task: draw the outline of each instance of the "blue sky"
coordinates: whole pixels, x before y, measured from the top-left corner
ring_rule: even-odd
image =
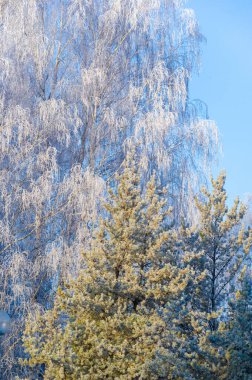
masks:
[[[219,128],[223,149],[223,154],[219,161],[219,169],[227,169],[227,187],[230,202],[238,194],[243,200],[245,193],[252,193],[252,64],[252,0],[189,0],[187,6],[194,9],[203,34],[207,39],[207,43],[202,46],[202,58],[200,75],[193,77],[190,90],[192,99],[199,98],[205,101],[208,105],[210,118],[215,120]]]

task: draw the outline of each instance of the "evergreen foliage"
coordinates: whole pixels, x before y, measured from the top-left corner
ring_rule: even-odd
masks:
[[[245,206],[237,198],[230,210],[227,206],[227,194],[224,187],[226,176],[222,172],[216,180],[211,180],[213,189],[211,193],[204,187],[200,196],[195,198],[197,208],[200,216],[199,225],[196,232],[196,236],[192,239],[193,245],[192,249],[202,253],[201,268],[197,269],[205,272],[205,280],[201,285],[201,289],[199,297],[200,301],[199,309],[213,315],[210,320],[210,327],[213,331],[217,329],[216,317],[221,308],[224,304],[231,285],[236,275],[241,269],[242,265],[248,256],[252,241],[252,234],[250,230],[246,230],[242,224],[242,220],[246,210]]]
[[[218,366],[219,378],[227,380],[248,380],[252,378],[252,280],[251,269],[249,272],[244,266],[244,270],[238,283],[239,287],[233,298],[229,303],[229,312],[228,321],[221,323],[218,332],[211,337],[214,346],[218,349],[222,351],[222,360],[219,360]]]
[[[149,182],[145,192],[141,194],[140,178],[131,158],[126,161],[126,167],[122,174],[118,176],[118,188],[116,193],[110,188],[110,202],[104,205],[110,217],[102,219],[91,250],[83,253],[85,268],[76,281],[72,281],[65,289],[60,289],[56,297],[54,308],[27,324],[24,340],[26,349],[30,356],[29,365],[45,364],[45,379],[63,378],[74,379],[132,379],[136,378],[149,379],[158,379],[160,370],[166,376],[177,370],[175,356],[169,354],[168,347],[162,343],[169,337],[174,350],[177,344],[172,329],[168,332],[166,319],[171,320],[171,304],[181,296],[193,275],[189,266],[178,266],[177,234],[174,229],[166,227],[171,210],[166,208],[166,202],[157,193],[154,176]],[[165,361],[167,369],[158,365]]]
[[[171,222],[171,210],[164,199],[164,191],[157,188],[155,177],[151,178],[145,189],[141,189],[141,178],[132,154],[126,158],[124,169],[117,177],[117,187],[109,189],[109,200],[104,206],[105,211],[91,245],[91,250],[83,252],[83,269],[77,278],[67,283],[58,290],[53,309],[29,319],[23,339],[28,359],[23,363],[42,371],[44,379],[147,379],[210,379],[247,379],[251,369],[251,278],[243,283],[237,301],[231,304],[227,323],[218,326],[229,285],[233,282],[251,246],[251,234],[239,225],[245,210],[237,200],[230,210],[226,207],[225,177],[222,173],[216,181],[212,180],[213,188],[212,194],[203,188],[203,199],[197,198],[196,204],[200,214],[200,223],[197,229],[182,227],[178,230]],[[238,374],[236,367],[242,368]]]
[[[241,223],[246,210],[245,206],[236,199],[233,206],[229,209],[226,204],[227,194],[224,187],[226,176],[221,172],[217,180],[211,180],[213,192],[209,192],[206,188],[202,188],[201,194],[195,198],[196,207],[199,214],[199,224],[187,229],[184,225],[180,229],[181,240],[184,252],[187,251],[191,252],[191,265],[201,281],[195,282],[185,290],[184,298],[187,297],[190,302],[190,307],[186,306],[184,314],[187,319],[193,315],[197,318],[197,323],[191,332],[187,328],[184,332],[184,340],[187,354],[185,358],[191,371],[193,378],[208,379],[220,379],[223,372],[226,376],[229,371],[227,363],[224,370],[223,357],[224,347],[219,346],[219,350],[213,342],[213,336],[217,336],[219,322],[226,314],[226,306],[232,287],[236,282],[236,278],[249,256],[252,239],[251,229],[246,229]],[[185,294],[189,290],[190,294]]]

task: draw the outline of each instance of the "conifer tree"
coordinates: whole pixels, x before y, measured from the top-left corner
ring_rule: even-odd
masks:
[[[191,227],[181,226],[180,231],[183,251],[189,251],[192,259],[190,264],[198,278],[201,277],[201,281],[193,282],[191,287],[186,287],[184,297],[190,301],[190,308],[185,308],[185,318],[190,320],[192,316],[197,319],[196,324],[193,320],[194,328],[189,330],[187,325],[183,324],[186,350],[185,360],[192,374],[192,378],[214,380],[219,378],[221,365],[223,364],[222,349],[218,350],[211,340],[218,328],[218,322],[227,304],[227,298],[239,272],[247,258],[250,250],[252,238],[251,231],[245,229],[242,225],[242,219],[246,209],[237,198],[230,210],[226,205],[227,195],[225,188],[225,174],[221,173],[216,181],[212,179],[212,193],[205,188],[195,200],[199,215],[199,224]]]
[[[226,204],[227,198],[227,194],[224,187],[226,176],[222,172],[216,180],[211,180],[213,189],[211,193],[203,187],[201,196],[196,198],[196,205],[200,215],[199,225],[196,234],[192,233],[191,240],[193,243],[193,249],[198,252],[202,252],[202,259],[197,262],[197,266],[200,262],[200,268],[198,268],[201,272],[205,271],[205,279],[201,284],[201,288],[197,298],[198,306],[201,310],[211,314],[210,325],[211,330],[216,330],[218,325],[215,317],[220,310],[224,303],[230,287],[236,275],[240,270],[249,253],[252,241],[252,231],[243,227],[242,220],[246,210],[244,205],[240,203],[238,197],[235,201],[233,206],[229,209]]]
[[[229,311],[228,320],[221,323],[219,329],[211,338],[212,342],[216,349],[217,349],[223,353],[222,360],[219,360],[218,367],[218,375],[220,379],[231,380],[248,380],[252,378],[252,279],[251,270],[250,272],[244,267],[243,273],[242,273],[237,285],[238,289],[233,298],[229,303]]]
[[[44,379],[138,379],[185,378],[178,370],[179,355],[175,353],[179,345],[179,338],[172,324],[176,303],[192,279],[194,274],[186,263],[178,265],[177,235],[174,229],[166,227],[170,212],[161,196],[157,192],[154,176],[149,183],[145,192],[141,192],[140,177],[132,158],[128,157],[124,171],[118,177],[117,191],[109,190],[110,200],[105,206],[108,216],[101,221],[90,251],[83,253],[85,269],[80,273],[79,277],[58,291],[53,309],[27,323],[24,339],[24,344],[29,357],[26,363],[31,366],[41,365],[45,367]]]

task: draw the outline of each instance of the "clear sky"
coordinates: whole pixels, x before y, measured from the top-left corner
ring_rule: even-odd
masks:
[[[215,120],[219,128],[223,149],[223,154],[219,162],[219,169],[227,169],[227,188],[231,201],[237,194],[243,199],[246,193],[252,193],[252,72],[252,0],[189,0],[187,6],[194,9],[203,34],[207,39],[207,43],[202,46],[202,59],[200,75],[193,78],[191,85],[191,98],[199,98],[205,101],[208,105],[210,118]]]

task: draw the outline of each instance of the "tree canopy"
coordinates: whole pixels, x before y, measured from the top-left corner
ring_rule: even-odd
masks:
[[[196,202],[202,216],[196,239],[191,230],[180,234],[171,221],[171,211],[164,197],[165,193],[157,184],[154,175],[147,184],[145,189],[141,188],[141,177],[132,156],[128,156],[121,174],[117,176],[117,186],[109,189],[109,200],[104,205],[106,212],[100,221],[89,251],[83,251],[83,269],[79,274],[77,279],[73,279],[58,290],[53,308],[37,316],[31,316],[25,330],[24,344],[29,357],[24,363],[36,368],[43,373],[45,379],[61,378],[66,379],[195,379],[199,378],[212,379],[219,375],[219,368],[223,358],[216,350],[212,330],[218,337],[223,336],[222,324],[218,327],[217,321],[221,319],[221,303],[212,308],[212,282],[209,273],[209,246],[203,239],[213,235],[202,233],[207,228],[215,227],[215,234],[226,233],[226,227],[232,227],[238,223],[241,213],[236,216],[237,205],[229,212],[223,207],[225,198],[223,174],[213,184],[213,191],[210,195],[204,188],[202,195],[208,195],[212,202]],[[239,250],[243,245],[247,254],[251,242],[251,235],[236,230],[239,247],[231,257],[235,263],[240,259]],[[221,346],[227,359],[232,355],[239,358],[243,344],[240,338],[243,332],[236,336],[241,345],[233,349],[233,342]],[[230,274],[235,275],[229,266],[224,266],[222,276],[224,280]],[[229,337],[240,322],[236,319],[226,331]],[[185,250],[189,237],[194,240],[194,250]],[[205,223],[206,216],[217,219],[219,223]],[[224,372],[226,377],[232,369],[228,363]],[[249,314],[245,321],[249,324]],[[249,325],[245,328],[249,335]],[[232,222],[232,226],[228,222],[230,218]],[[226,255],[222,262],[226,263]]]

